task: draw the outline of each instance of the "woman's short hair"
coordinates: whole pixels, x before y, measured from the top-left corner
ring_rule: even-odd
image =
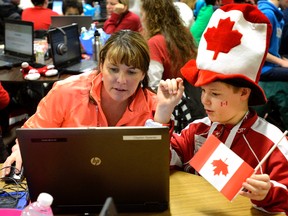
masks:
[[[111,35],[111,36],[107,41],[101,50],[99,56],[100,56],[99,61],[99,65],[103,64],[107,57],[111,63],[116,64],[124,64],[130,66],[140,69],[145,75],[145,76],[142,82],[144,88],[148,87],[148,72],[150,60],[149,50],[147,42],[141,34],[137,32],[129,30],[121,30]]]

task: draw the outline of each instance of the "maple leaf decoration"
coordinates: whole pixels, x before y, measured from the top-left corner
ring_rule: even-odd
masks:
[[[213,160],[212,164],[215,168],[216,167],[213,171],[214,171],[214,175],[220,175],[221,171],[222,173],[222,174],[226,176],[228,173],[228,165],[220,159],[218,160]]]
[[[241,42],[242,34],[237,30],[232,30],[233,27],[235,22],[231,22],[230,17],[228,18],[219,20],[218,27],[214,27],[208,28],[208,29],[204,35],[205,38],[207,42],[207,49],[213,51],[215,51],[213,58],[213,60],[216,60],[218,55],[220,52],[227,53],[233,48],[237,46],[242,43]]]

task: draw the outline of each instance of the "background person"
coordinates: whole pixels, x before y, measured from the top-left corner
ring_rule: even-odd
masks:
[[[10,101],[10,97],[9,94],[4,88],[1,84],[1,81],[0,83],[0,163],[3,163],[7,157],[8,156],[8,152],[6,146],[4,145],[3,138],[3,130],[6,130],[8,127],[7,123],[8,124],[9,124],[7,121],[8,116],[5,116],[8,114],[4,111],[3,111],[8,105]]]
[[[22,20],[27,21],[33,22],[34,24],[34,31],[37,30],[47,30],[50,28],[51,22],[51,16],[55,16],[60,15],[48,8],[48,0],[31,0],[34,6],[34,7],[27,8],[23,10],[22,16]]]
[[[111,34],[120,30],[130,30],[134,31],[139,32],[141,31],[142,27],[139,16],[133,12],[129,11],[129,0],[106,0],[106,7],[107,19],[104,23],[103,29],[107,34]]]
[[[280,122],[284,124],[280,124],[283,128],[283,130],[288,129],[288,64],[288,60],[285,56],[281,56],[279,52],[280,50],[281,38],[283,37],[282,33],[284,25],[283,13],[281,9],[284,9],[288,7],[288,1],[284,0],[273,0],[269,1],[265,0],[258,0],[258,7],[267,17],[270,21],[273,29],[271,37],[270,42],[268,53],[261,73],[260,80],[261,82],[259,83],[264,90],[268,100],[268,104],[256,108],[258,113],[261,117],[265,117],[268,114],[268,119],[271,120],[269,117],[271,113],[272,115],[273,109],[277,113],[276,116],[281,116],[275,122]]]
[[[175,78],[181,76],[180,69],[187,61],[196,57],[197,49],[194,43],[193,37],[184,25],[177,10],[174,5],[172,0],[160,0],[156,1],[152,0],[141,0],[141,21],[143,25],[143,33],[147,39],[150,51],[151,61],[149,68],[149,77],[150,81],[149,86],[153,89],[157,89],[159,83],[161,79]]]
[[[157,90],[159,83],[161,79],[170,79],[182,76],[180,72],[180,68],[185,65],[187,61],[196,57],[197,49],[193,37],[186,26],[183,23],[176,8],[175,8],[173,0],[141,0],[141,19],[143,26],[143,33],[148,41],[150,52],[151,61],[149,67],[149,85],[153,90]],[[189,85],[184,79],[185,91],[181,100],[173,112],[175,123],[174,131],[181,131],[190,122],[198,118],[202,118],[206,115],[200,100],[200,89]]]
[[[0,0],[0,44],[3,43],[4,43],[4,19],[13,19],[20,20],[21,18],[22,10],[19,6],[20,2],[20,0]]]
[[[216,7],[220,6],[219,4],[219,0],[205,0],[205,5],[202,6],[198,13],[197,18],[193,24],[190,29],[190,31],[194,38],[198,47],[199,42],[206,27],[211,17],[215,10],[215,5]]]
[[[0,81],[0,110],[4,109],[9,103],[10,99],[10,97],[8,93],[3,87]]]
[[[77,0],[63,0],[62,9],[63,16],[64,15],[82,15],[83,13],[83,5],[81,1]]]

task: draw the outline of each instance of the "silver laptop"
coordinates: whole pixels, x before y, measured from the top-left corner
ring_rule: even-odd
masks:
[[[53,61],[54,66],[58,69],[60,73],[70,73],[74,74],[86,72],[93,70],[97,67],[97,62],[93,60],[83,60],[81,50],[81,43],[79,38],[78,25],[76,24],[72,24],[67,26],[51,29],[48,32],[49,42],[51,46],[51,53]]]
[[[24,170],[31,200],[35,201],[40,192],[49,192],[54,198],[52,207],[55,214],[66,214],[99,213],[108,197],[112,197],[118,212],[132,212],[163,211],[168,208],[169,200],[169,127],[99,127],[97,128],[73,128],[17,129],[17,133],[23,161]]]
[[[0,59],[1,65],[19,66],[22,62],[27,61],[25,62],[33,63],[35,58],[34,57],[34,29],[33,24],[34,23],[20,20],[12,20],[6,19],[4,22],[5,31],[4,29],[4,52],[0,53]]]
[[[66,15],[68,16],[63,15],[61,16],[51,16],[51,28],[60,27],[61,27],[73,24],[73,23],[77,23],[78,25],[78,30],[80,34],[81,32],[81,28],[84,27],[88,30],[93,22],[92,16],[73,15]]]

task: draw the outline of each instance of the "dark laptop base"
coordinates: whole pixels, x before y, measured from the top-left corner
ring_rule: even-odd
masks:
[[[5,65],[11,66],[14,67],[22,66],[20,65],[24,62],[28,62],[30,64],[34,63],[34,58],[25,59],[25,58],[22,59],[16,58],[13,56],[11,55],[10,57],[7,53],[7,55],[4,55],[0,56],[0,60],[7,63]],[[15,53],[14,55],[16,55]],[[18,54],[17,56],[19,56]]]
[[[162,212],[168,209],[169,206],[168,203],[149,203],[141,205],[123,205],[115,203],[116,208],[118,212],[123,213],[129,213],[133,212],[137,213],[142,212]],[[103,205],[87,206],[53,206],[53,213],[58,215],[69,214],[79,214],[79,215],[88,213],[91,214],[99,214],[102,209],[104,204],[103,202]]]
[[[59,68],[59,73],[62,74],[79,74],[87,72],[91,72],[89,71],[94,70],[97,68],[97,62],[93,60],[84,60],[80,62],[79,62],[74,65],[68,67]]]

